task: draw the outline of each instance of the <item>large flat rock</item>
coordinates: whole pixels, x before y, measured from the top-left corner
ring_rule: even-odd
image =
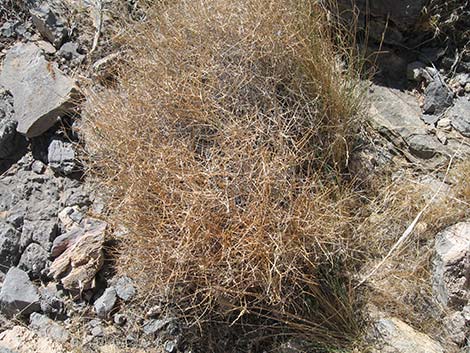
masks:
[[[7,53],[0,76],[0,84],[12,93],[14,101],[14,119],[18,122],[17,131],[29,137],[39,136],[55,124],[59,117],[69,112],[72,107],[71,100],[75,90],[75,84],[73,80],[65,75],[58,69],[56,64],[48,62],[44,57],[40,48],[31,42],[26,44],[17,44]]]

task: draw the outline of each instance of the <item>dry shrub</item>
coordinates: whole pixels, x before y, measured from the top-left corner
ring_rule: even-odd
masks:
[[[466,161],[453,162],[448,171],[446,166],[427,175],[405,168],[395,173],[393,180],[387,178],[378,186],[373,199],[366,204],[363,210],[367,216],[358,230],[358,244],[363,244],[364,265],[360,273],[365,276],[383,259],[395,243],[421,210],[426,209],[407,241],[383,265],[367,282],[370,289],[369,301],[382,311],[402,319],[421,331],[444,340],[448,338],[440,323],[443,308],[434,299],[432,289],[432,261],[434,254],[434,242],[436,235],[446,227],[469,218],[470,190],[470,163]]]
[[[351,50],[343,46],[344,40],[330,26],[321,4],[292,0],[180,0],[164,7],[152,5],[146,22],[130,30],[127,63],[119,68],[118,87],[90,95],[85,128],[91,170],[109,193],[112,224],[124,226],[129,232],[119,252],[118,267],[136,280],[144,293],[178,304],[189,322],[205,320],[216,314],[237,321],[250,314],[287,324],[290,332],[301,332],[322,343],[344,344],[356,328],[352,295],[346,282],[331,274],[319,276],[321,264],[332,264],[345,256],[354,237],[355,197],[342,176],[354,137],[361,102],[357,87],[357,72]]]

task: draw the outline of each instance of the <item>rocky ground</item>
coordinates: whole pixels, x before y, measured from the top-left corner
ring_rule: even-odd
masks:
[[[139,346],[143,351],[191,352],[183,339],[178,321],[172,317],[161,313],[158,307],[133,306],[128,304],[138,294],[130,278],[115,276],[108,248],[110,229],[100,217],[106,206],[83,173],[79,131],[81,94],[79,89],[80,81],[94,79],[94,70],[114,58],[100,34],[106,24],[102,9],[93,1],[6,1],[0,4],[0,44],[2,65],[0,79],[0,352],[55,352],[78,351],[126,352]],[[371,41],[369,50],[373,52],[381,45],[382,55],[377,57],[378,71],[374,82],[369,83],[369,123],[378,133],[375,140],[359,149],[353,158],[366,173],[382,168],[396,159],[405,161],[424,174],[448,164],[450,160],[467,158],[470,153],[470,56],[465,38],[443,41],[437,37],[419,46],[427,38],[418,27],[425,1],[377,2],[381,5],[371,9]],[[449,332],[453,343],[439,342],[417,331],[400,319],[375,312],[371,339],[377,352],[470,352],[470,222],[453,224],[436,236],[433,259],[433,289],[436,300],[445,310],[443,329]],[[469,4],[454,8],[460,26],[470,22]],[[128,1],[126,8],[135,15],[135,3]],[[390,24],[384,37],[382,29],[387,17]],[[288,345],[281,349],[286,352],[297,351]]]

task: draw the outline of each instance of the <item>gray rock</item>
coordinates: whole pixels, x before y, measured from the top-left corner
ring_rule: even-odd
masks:
[[[110,287],[105,290],[105,292],[95,301],[94,306],[95,311],[98,316],[99,317],[103,319],[108,318],[111,311],[113,309],[117,299],[116,292],[115,288],[111,287]]]
[[[56,286],[52,283],[44,287],[39,288],[40,299],[40,303],[41,311],[49,316],[54,318],[64,313],[65,307],[64,302],[59,293]]]
[[[35,160],[31,166],[31,170],[37,174],[43,174],[45,170],[45,166],[43,162],[38,160]]]
[[[460,346],[464,345],[467,339],[470,339],[470,332],[468,329],[467,322],[470,323],[470,321],[466,320],[462,312],[454,312],[446,317],[443,322],[448,332],[450,339],[455,343]]]
[[[67,207],[62,210],[58,215],[60,220],[63,227],[64,228],[70,230],[73,225],[77,226],[81,223],[85,216],[81,210],[79,206],[75,206],[71,207]]]
[[[22,230],[21,239],[21,244],[23,249],[27,246],[32,242],[36,242],[36,243],[41,245],[44,249],[48,251],[51,249],[52,243],[57,236],[58,228],[56,221],[38,220],[25,220]],[[45,209],[52,206],[44,204]],[[55,209],[50,212],[55,214]]]
[[[176,353],[177,351],[177,342],[174,340],[169,340],[165,342],[164,347],[165,351],[169,353]]]
[[[0,159],[5,158],[12,155],[26,145],[26,142],[24,138],[16,132],[16,128],[18,124],[13,118],[14,114],[13,105],[13,98],[9,92],[0,89]]]
[[[66,187],[62,199],[64,206],[68,207],[77,206],[82,207],[87,206],[91,204],[90,197],[90,192],[85,188],[87,187],[83,185],[79,185],[75,187]]]
[[[362,14],[367,14],[371,17],[379,17],[388,20],[399,28],[405,30],[410,28],[417,22],[421,15],[421,12],[426,2],[425,0],[397,0],[393,1],[381,0],[370,2],[366,0],[357,0],[352,3],[360,10]],[[345,0],[338,1],[340,5],[350,7],[352,2]]]
[[[408,64],[407,69],[407,76],[408,80],[420,82],[423,78],[423,72],[426,66],[425,64],[419,61],[418,61]]]
[[[136,294],[136,290],[131,279],[127,277],[123,277],[119,278],[115,285],[117,296],[121,299],[126,302],[130,301],[135,295]]]
[[[422,119],[422,113],[417,98],[405,92],[394,89],[378,86],[372,86],[370,98],[371,103],[369,111],[368,118],[371,124],[378,132],[386,137],[396,148],[395,153],[401,153],[411,162],[420,164],[427,168],[432,169],[447,164],[450,155],[454,155],[458,158],[466,158],[470,153],[470,146],[461,143],[461,140],[457,138],[456,134],[449,134],[446,138],[446,144],[440,143],[436,137],[432,135],[430,128]]]
[[[441,116],[437,114],[423,114],[422,117],[421,117],[424,122],[429,125],[435,125],[439,120]]]
[[[59,324],[55,322],[46,316],[38,313],[32,313],[30,317],[30,323],[29,328],[33,330],[39,334],[39,336],[46,337],[53,340],[62,343],[66,343],[69,339],[69,333]]]
[[[58,17],[58,15],[51,9],[47,3],[43,3],[40,7],[30,10],[30,12],[32,19],[34,25],[42,36],[50,42],[57,48],[61,48],[60,47],[68,34],[68,30],[65,28],[64,21]]]
[[[55,171],[66,175],[70,174],[74,172],[76,168],[75,153],[74,148],[72,143],[57,137],[52,139],[52,140],[48,148],[48,163],[51,168]]]
[[[12,22],[5,22],[0,29],[0,33],[2,37],[9,38],[14,37],[16,33],[15,30],[17,24],[16,24]]]
[[[339,13],[354,26],[361,28],[367,28],[369,38],[377,42],[395,44],[401,44],[396,42],[398,42],[410,39],[409,32],[414,30],[415,26],[420,20],[423,7],[427,4],[427,0],[396,0],[392,1],[382,0],[371,1],[365,0],[338,0],[338,8],[335,7],[334,11]]]
[[[374,326],[375,330],[374,336],[376,337],[377,343],[373,350],[374,353],[444,353],[445,351],[441,345],[426,335],[415,330],[407,324],[396,318],[381,318],[375,322]]]
[[[35,42],[38,47],[43,50],[46,54],[50,54],[51,55],[56,53],[57,51],[55,47],[50,43],[42,40],[40,41]]]
[[[40,48],[32,43],[15,45],[6,55],[3,65],[3,69],[0,75],[0,84],[12,93],[14,100],[14,119],[18,122],[17,131],[29,137],[39,136],[55,124],[60,116],[70,111],[71,107],[71,96],[75,93],[74,81],[59,71],[56,64],[47,62],[44,57]]]
[[[127,316],[119,313],[114,315],[113,320],[116,325],[121,326],[125,325],[125,324],[127,321]]]
[[[459,310],[470,301],[470,291],[468,287],[470,280],[470,222],[461,222],[446,229],[437,235],[435,245],[436,254],[433,263],[433,291],[438,301],[449,308]]]
[[[30,280],[26,272],[14,267],[12,267],[8,272],[3,283],[0,293],[0,309],[4,315],[10,317],[18,314],[27,315],[40,310],[39,297],[37,289]]]
[[[407,141],[409,145],[410,152],[417,157],[423,159],[430,159],[434,157],[436,153],[439,149],[439,142],[435,140],[432,136],[428,135],[413,135],[408,138]]]
[[[443,80],[439,77],[438,77],[427,86],[424,93],[425,97],[424,101],[423,110],[424,113],[430,115],[437,115],[443,113],[446,109],[452,105],[453,98],[453,94],[441,80]]]
[[[451,121],[452,127],[461,133],[464,137],[470,137],[470,102],[467,98],[459,97],[455,102],[454,106],[448,111],[447,115]]]
[[[20,245],[20,238],[21,234],[15,230],[13,226],[0,219],[0,271],[6,272],[9,268],[16,265],[19,259],[20,255],[19,249]]]
[[[172,318],[166,318],[164,319],[153,319],[146,322],[143,327],[143,332],[147,335],[153,335],[164,329],[169,324],[175,320]]]
[[[91,335],[94,337],[103,337],[104,335],[104,331],[102,326],[100,325],[96,326],[91,329]]]
[[[68,42],[64,44],[63,44],[58,53],[60,56],[69,61],[73,61],[75,63],[79,63],[83,61],[84,57],[84,55],[80,54],[78,51],[79,47],[77,43],[72,42]]]
[[[39,245],[35,243],[31,243],[25,250],[21,256],[18,267],[28,273],[31,278],[40,278],[42,271],[45,270],[48,264],[49,253],[43,248]]]

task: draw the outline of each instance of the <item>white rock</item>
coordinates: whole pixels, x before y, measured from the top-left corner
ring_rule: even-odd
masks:
[[[16,353],[66,353],[67,351],[59,344],[45,337],[41,337],[35,333],[24,327],[16,326],[11,329],[0,333],[0,347],[12,350]]]
[[[413,328],[397,318],[381,318],[375,322],[375,328],[376,332],[377,344],[373,351],[376,353],[443,353],[445,352],[441,345],[426,335],[413,329]]]

